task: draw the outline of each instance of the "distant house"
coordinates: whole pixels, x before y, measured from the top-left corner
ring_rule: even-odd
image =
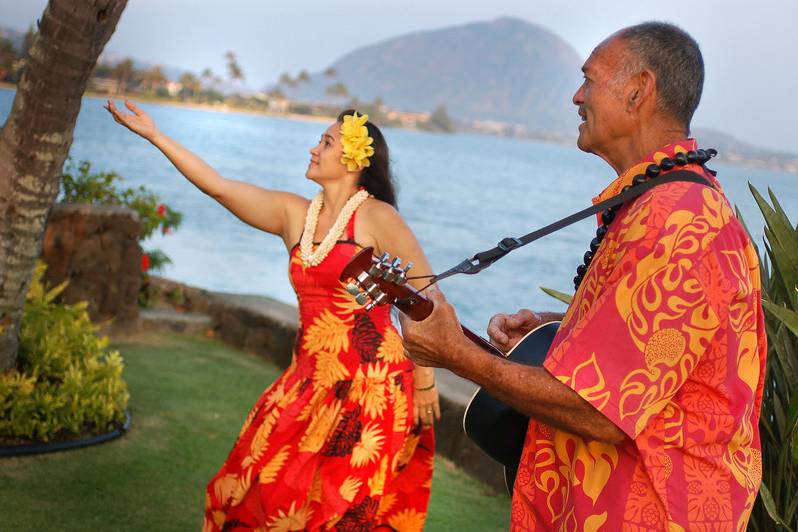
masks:
[[[386,112],[386,118],[391,121],[401,123],[402,127],[417,128],[419,123],[424,123],[429,121],[430,113],[426,112],[416,113],[391,110]]]
[[[476,120],[471,122],[471,130],[481,134],[514,137],[526,137],[529,133],[526,127],[522,125],[490,120]]]
[[[109,94],[117,94],[120,88],[118,80],[110,78],[105,78],[93,77],[89,80],[88,89],[91,91]]]
[[[283,97],[276,97],[270,97],[267,102],[267,107],[269,111],[277,113],[287,113],[291,102],[287,99]]]
[[[173,97],[178,95],[182,88],[182,84],[178,82],[169,80],[164,85],[165,88],[168,94]]]

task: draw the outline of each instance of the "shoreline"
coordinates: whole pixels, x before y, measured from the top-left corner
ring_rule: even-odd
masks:
[[[82,97],[94,99],[122,101],[126,99],[136,102],[157,105],[169,106],[213,112],[229,114],[264,116],[272,118],[281,118],[299,121],[321,123],[329,123],[335,120],[335,116],[310,115],[291,113],[279,113],[235,107],[224,104],[214,104],[195,102],[187,102],[168,99],[143,97],[137,94],[123,94],[111,95],[99,92],[86,90]],[[5,82],[0,82],[0,89],[16,90],[16,84]]]
[[[317,115],[307,115],[292,113],[275,113],[266,111],[240,108],[230,106],[226,104],[214,104],[195,102],[187,102],[164,99],[152,99],[131,94],[109,95],[91,91],[85,91],[84,97],[93,99],[122,101],[127,100],[149,104],[167,106],[228,114],[233,114],[255,116],[264,116],[272,118],[280,118],[299,121],[319,123],[328,123],[335,121],[336,117],[331,116],[329,117]]]
[[[218,104],[178,101],[170,99],[144,97],[138,94],[128,94],[110,95],[93,91],[85,91],[83,97],[102,100],[130,100],[136,102],[190,109],[202,111],[250,116],[261,116],[272,118],[322,124],[329,124],[336,120],[337,116],[328,116],[291,113],[281,113],[230,106],[224,103]],[[790,174],[798,174],[798,156],[791,153],[773,152],[766,154],[766,158],[760,158],[755,154],[741,152],[733,149],[724,151],[721,163],[756,170],[767,170],[784,172]],[[500,135],[466,129],[453,131],[454,134],[469,134],[512,139],[527,142],[537,142],[565,146],[573,146],[573,141],[564,141],[542,136],[526,136]],[[16,90],[16,84],[0,81],[0,89]],[[397,126],[390,126],[401,130],[423,132],[419,129]],[[745,145],[745,142],[734,139],[738,144]]]

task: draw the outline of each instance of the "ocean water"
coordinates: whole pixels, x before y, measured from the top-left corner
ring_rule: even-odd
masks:
[[[399,209],[419,239],[435,271],[440,272],[481,250],[491,248],[504,236],[520,236],[582,208],[615,176],[602,160],[568,146],[475,135],[442,135],[393,129],[385,129],[399,188]],[[104,99],[85,98],[77,123],[71,154],[76,161],[90,160],[93,170],[114,170],[123,176],[127,185],[145,185],[160,195],[164,202],[184,213],[183,225],[173,234],[153,237],[143,247],[163,249],[174,261],[162,275],[208,289],[270,296],[285,302],[296,303],[287,275],[287,253],[281,239],[248,227],[185,180],[155,148],[115,123],[102,107]],[[312,197],[318,187],[304,178],[310,150],[327,124],[148,104],[141,104],[163,131],[200,155],[224,176]],[[456,308],[464,325],[483,332],[490,316],[498,312],[512,312],[520,308],[562,310],[564,306],[539,290],[546,286],[571,294],[574,272],[595,231],[595,221],[590,218],[515,251],[477,276],[458,276],[442,282],[442,288]],[[798,188],[794,174],[724,165],[722,155],[709,165],[715,169],[728,197],[737,205],[758,243],[762,243],[762,219],[747,186],[749,181],[763,193],[771,187],[794,223],[798,217]],[[13,101],[13,91],[0,88],[0,121],[4,122]]]

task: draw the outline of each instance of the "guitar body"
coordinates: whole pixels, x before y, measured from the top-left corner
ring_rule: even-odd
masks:
[[[511,493],[525,440],[529,418],[501,402],[484,390],[480,389],[475,392],[466,409],[463,420],[465,434],[487,454],[504,466],[507,489]],[[531,366],[541,366],[547,354],[561,322],[549,322],[534,329],[521,339],[506,356],[509,361]]]

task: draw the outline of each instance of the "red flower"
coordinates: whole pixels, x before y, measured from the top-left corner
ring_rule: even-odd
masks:
[[[170,233],[171,231],[169,227],[165,226],[163,227],[162,228],[162,235],[166,235]]]
[[[157,212],[158,216],[162,217],[164,216],[166,212],[166,208],[165,204],[160,204],[157,208]]]
[[[141,263],[141,269],[142,273],[146,273],[149,270],[150,266],[150,258],[147,254],[143,254],[142,256]]]

